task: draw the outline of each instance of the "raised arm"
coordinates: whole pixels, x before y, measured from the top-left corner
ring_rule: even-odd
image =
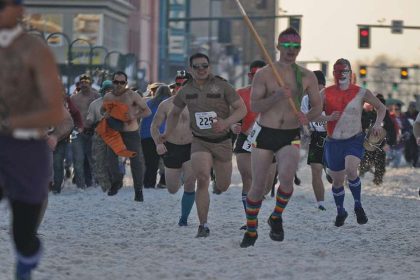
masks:
[[[133,92],[132,95],[134,98],[135,103],[138,105],[140,110],[137,113],[135,117],[136,118],[142,118],[150,116],[152,112],[151,111],[146,102],[139,94]]]

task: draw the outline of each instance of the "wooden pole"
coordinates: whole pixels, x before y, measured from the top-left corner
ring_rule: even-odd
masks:
[[[263,44],[260,37],[256,31],[252,23],[246,13],[240,1],[241,0],[235,0],[237,4],[245,22],[249,28],[251,32],[252,35],[256,41],[266,61],[270,66],[272,69],[277,82],[280,87],[284,87],[285,85],[284,81],[283,80],[275,67],[274,63]],[[290,96],[288,99],[289,104],[292,108],[295,114],[298,115],[298,110],[297,110],[294,102]]]

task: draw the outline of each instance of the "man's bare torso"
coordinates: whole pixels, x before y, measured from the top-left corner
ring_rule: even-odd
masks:
[[[190,127],[190,121],[189,112],[187,107],[185,107],[180,115],[179,120],[173,132],[168,138],[167,141],[174,144],[181,145],[188,144],[192,142],[192,133]],[[160,106],[163,106],[163,111],[166,119],[173,106],[173,102],[174,96],[162,102]]]
[[[134,131],[139,130],[139,121],[136,116],[142,111],[142,109],[133,96],[138,93],[136,93],[128,89],[123,93],[124,94],[118,96],[113,94],[114,93],[108,93],[106,96],[106,101],[117,101],[123,103],[127,105],[129,110],[128,114],[130,119],[130,121],[124,123],[123,131]]]
[[[71,96],[71,99],[74,104],[78,109],[79,110],[82,117],[83,122],[85,125],[87,118],[89,105],[96,99],[100,96],[99,95],[95,90],[91,89],[90,89],[88,93],[79,92]]]
[[[300,127],[300,124],[286,96],[283,96],[280,100],[275,103],[270,109],[265,112],[261,112],[257,122],[263,126],[278,129],[294,129]],[[278,94],[279,86],[273,73],[271,67],[265,67],[260,70],[261,74],[259,78],[262,78],[265,86],[265,97],[269,96],[273,94]],[[285,83],[292,91],[293,97],[299,96],[297,87],[295,74],[293,69],[290,65],[285,67],[280,67],[278,63],[276,63],[277,70]],[[309,83],[303,73],[302,78],[303,89],[305,90]],[[305,74],[306,69],[300,68]],[[302,92],[300,96],[303,96]]]
[[[39,111],[43,110],[45,105],[34,77],[31,57],[36,50],[39,44],[33,44],[31,36],[25,34],[20,37],[10,46],[6,48],[0,48],[0,59],[1,63],[0,72],[0,115],[8,116],[19,115],[25,113]],[[28,45],[33,45],[33,49],[28,48]]]

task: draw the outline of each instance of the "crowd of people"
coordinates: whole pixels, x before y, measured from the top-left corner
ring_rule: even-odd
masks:
[[[39,264],[43,246],[37,235],[37,230],[47,206],[48,190],[55,194],[61,193],[66,169],[72,161],[74,173],[74,184],[81,189],[97,185],[110,196],[115,196],[123,186],[127,159],[130,163],[135,202],[145,201],[143,188],[166,188],[171,193],[175,193],[184,185],[178,226],[188,226],[188,218],[195,202],[199,223],[196,237],[200,238],[210,236],[208,217],[210,201],[209,186],[213,172],[217,194],[227,191],[231,183],[233,153],[235,154],[242,181],[242,199],[247,224],[241,227],[245,232],[239,247],[253,247],[258,237],[259,213],[264,197],[271,189],[277,175],[278,183],[272,212],[267,221],[270,228],[269,236],[274,241],[284,241],[283,214],[292,196],[300,158],[301,136],[308,135],[310,139],[307,162],[312,172],[312,185],[319,210],[325,210],[323,172],[327,172],[337,210],[334,226],[341,227],[349,215],[344,207],[345,185],[349,187],[354,203],[354,211],[358,225],[368,223],[368,217],[362,205],[360,176],[371,170],[374,174],[374,184],[382,184],[387,163],[393,167],[399,166],[402,157],[415,168],[418,164],[418,146],[420,142],[420,116],[411,102],[406,113],[401,113],[401,104],[386,104],[384,97],[352,83],[352,67],[348,60],[339,58],[334,65],[334,84],[327,86],[322,71],[311,71],[297,64],[296,60],[301,48],[301,36],[291,27],[280,33],[277,46],[281,58],[269,67],[261,60],[252,61],[249,70],[249,86],[236,90],[223,78],[212,73],[210,57],[202,53],[196,53],[188,58],[189,71],[178,71],[174,84],[154,83],[149,86],[149,94],[145,95],[129,88],[127,75],[119,70],[102,83],[99,92],[91,87],[91,76],[83,74],[79,78],[75,91],[68,96],[61,85],[52,53],[42,41],[24,32],[16,20],[24,13],[20,0],[0,1],[0,58],[3,67],[0,71],[0,79],[24,80],[24,83],[3,83],[0,91],[0,198],[8,197],[12,211],[13,238],[16,250],[16,279],[30,279],[31,271]],[[272,67],[283,77],[285,84],[280,86],[276,80]]]

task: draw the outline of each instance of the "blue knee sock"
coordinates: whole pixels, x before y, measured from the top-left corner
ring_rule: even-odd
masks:
[[[27,257],[22,255],[18,252],[16,252],[17,258],[16,268],[15,275],[16,279],[31,279],[32,270],[36,268],[41,258],[43,251],[41,246],[38,251],[32,256]]]
[[[184,190],[183,196],[181,202],[181,219],[186,222],[187,220],[193,205],[195,200],[195,191],[193,192],[185,192]]]
[[[343,185],[342,187],[334,188],[332,188],[333,195],[337,209],[338,216],[339,215],[343,215],[345,212],[344,204],[345,192]]]
[[[247,193],[242,193],[242,201],[245,212],[246,210],[246,205]]]
[[[356,208],[362,207],[361,202],[361,182],[359,177],[358,177],[354,180],[348,180],[350,190],[352,194],[354,199],[355,207]]]

